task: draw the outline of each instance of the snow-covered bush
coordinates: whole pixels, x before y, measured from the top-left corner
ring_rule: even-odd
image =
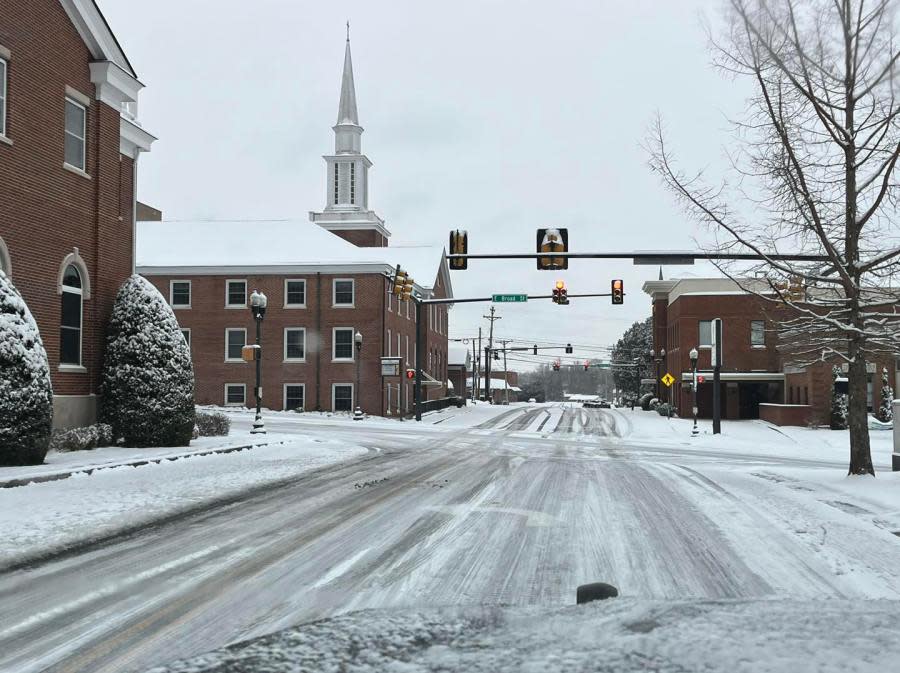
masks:
[[[230,429],[230,418],[225,414],[219,411],[203,410],[198,409],[195,413],[195,421],[199,436],[228,436]]]
[[[659,415],[669,417],[675,417],[676,415],[674,406],[673,406],[668,403],[661,403],[656,406],[656,410]]]
[[[59,452],[66,452],[91,449],[113,445],[113,434],[111,426],[105,423],[100,423],[91,426],[55,431],[50,439],[50,449]]]
[[[133,274],[118,291],[108,328],[107,347],[102,379],[101,419],[112,426],[115,438],[122,438],[125,445],[138,447],[159,446],[185,446],[189,444],[195,421],[195,412],[193,396],[194,380],[190,352],[172,310],[157,289],[144,278]]]
[[[651,393],[646,393],[640,397],[639,403],[643,411],[649,411],[651,407],[650,406],[651,401],[656,397]]]
[[[47,452],[51,434],[52,412],[52,392],[49,365],[37,326],[25,302],[8,277],[0,270],[0,466],[41,464]]]
[[[833,381],[832,388],[832,396],[830,422],[830,428],[833,430],[843,430],[848,428],[848,404],[847,395],[838,392],[836,384],[840,371],[837,367],[833,367],[832,374]]]
[[[650,410],[655,410],[659,407],[660,403],[659,399],[655,397],[651,398],[651,399],[648,404]]]
[[[892,409],[892,403],[894,396],[894,392],[892,388],[889,384],[888,370],[883,367],[881,381],[881,400],[879,408],[876,414],[876,418],[883,423],[887,423],[892,422],[893,418]]]

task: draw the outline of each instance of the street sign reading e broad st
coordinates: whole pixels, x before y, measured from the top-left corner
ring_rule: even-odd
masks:
[[[492,302],[497,303],[506,303],[527,302],[528,298],[527,294],[494,294],[492,297]]]

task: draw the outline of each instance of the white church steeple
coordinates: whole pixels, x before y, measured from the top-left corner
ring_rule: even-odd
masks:
[[[326,205],[323,212],[311,212],[309,217],[312,221],[361,247],[375,247],[386,246],[390,232],[385,228],[383,220],[368,208],[368,170],[373,164],[361,151],[361,136],[364,130],[359,124],[351,55],[348,22],[337,122],[333,128],[335,136],[335,154],[323,156],[326,162]]]

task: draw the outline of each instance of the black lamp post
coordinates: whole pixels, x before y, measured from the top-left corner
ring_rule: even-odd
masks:
[[[692,372],[692,393],[693,398],[692,402],[693,420],[692,436],[697,436],[699,433],[697,423],[698,408],[697,403],[697,368],[698,356],[699,356],[697,348],[692,348],[689,353]]]
[[[363,340],[363,335],[358,331],[354,334],[354,339],[356,354],[356,378],[355,393],[356,403],[353,415],[355,420],[360,420],[363,416],[360,403],[360,369],[361,351]]]
[[[265,315],[267,303],[267,296],[255,289],[250,298],[250,305],[253,316],[256,322],[256,344],[257,348],[256,357],[256,385],[255,389],[256,405],[256,413],[252,429],[250,434],[265,434],[266,430],[262,419],[261,412],[262,389],[261,388],[261,326]]]

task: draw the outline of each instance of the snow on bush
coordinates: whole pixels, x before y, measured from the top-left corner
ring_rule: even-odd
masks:
[[[51,433],[52,411],[52,391],[48,361],[37,326],[24,300],[6,275],[0,270],[0,466],[41,464],[47,452]]]
[[[199,436],[228,436],[230,429],[230,418],[222,412],[209,410],[202,410],[198,409],[195,413],[195,421]]]
[[[193,397],[194,379],[189,348],[184,340],[173,312],[158,290],[144,278],[134,274],[120,287],[109,323],[106,356],[102,379],[102,420],[111,425],[116,439],[122,438],[125,445],[137,447],[162,446],[185,446],[189,444],[193,430],[195,413]]]
[[[85,427],[74,428],[67,430],[60,430],[53,433],[50,442],[50,449],[59,452],[65,452],[94,449],[100,447],[106,447],[113,444],[113,434],[112,427],[105,423],[101,423]]]
[[[894,398],[894,392],[892,388],[889,384],[888,370],[883,367],[881,379],[881,400],[879,409],[876,415],[877,419],[883,423],[889,423],[893,421],[892,410],[892,402]]]

